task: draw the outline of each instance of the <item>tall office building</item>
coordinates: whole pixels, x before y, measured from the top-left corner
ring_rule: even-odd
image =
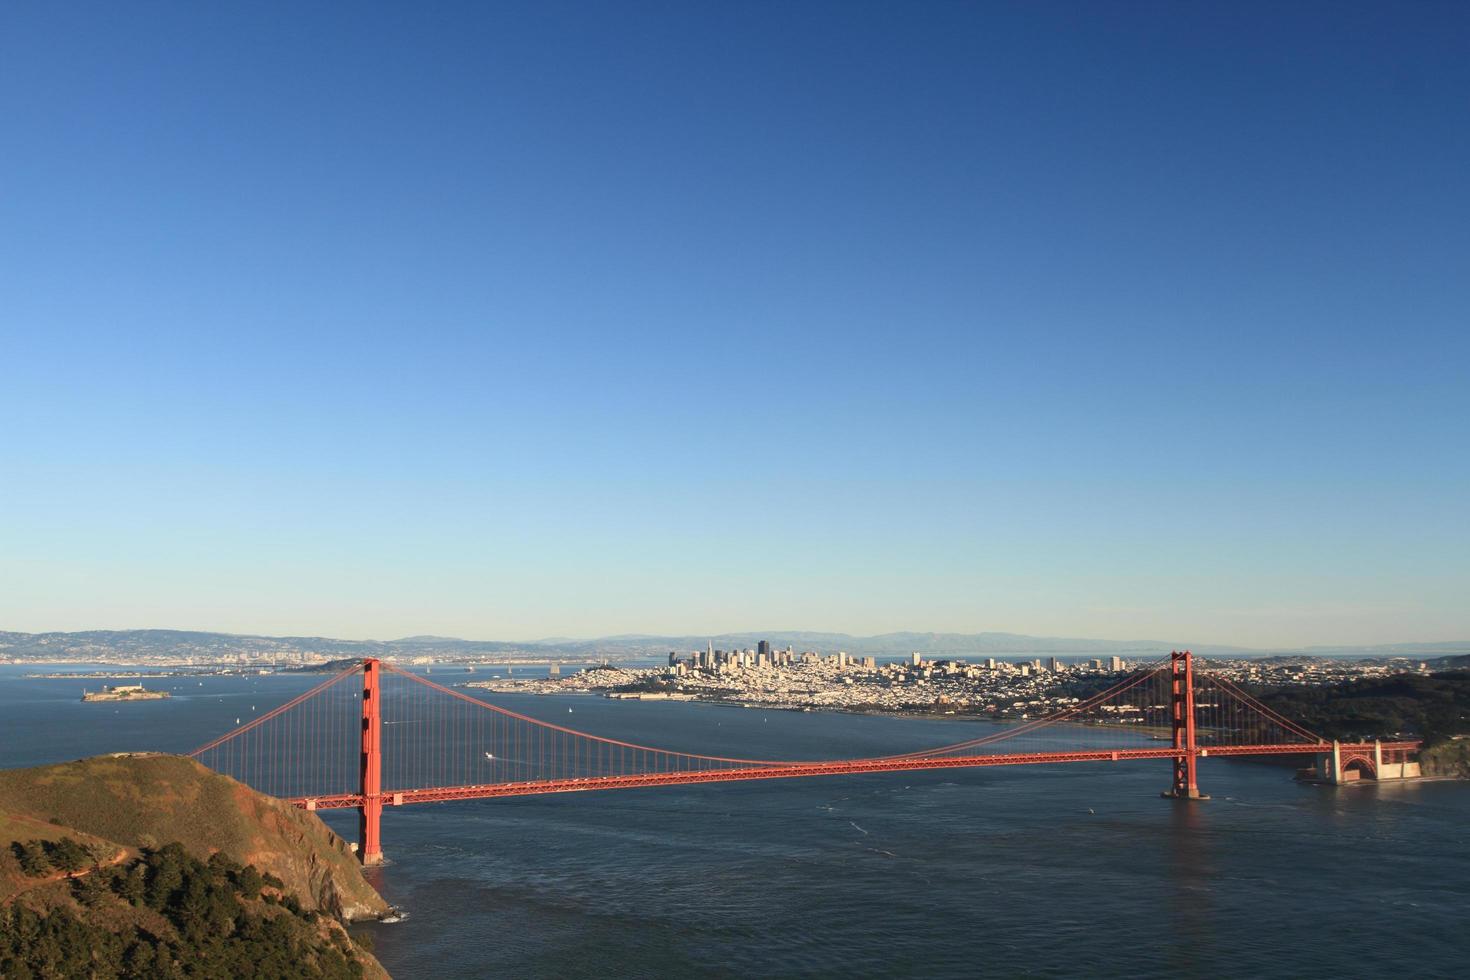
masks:
[[[758,642],[757,654],[763,660],[769,659],[771,648],[769,641],[763,639]]]

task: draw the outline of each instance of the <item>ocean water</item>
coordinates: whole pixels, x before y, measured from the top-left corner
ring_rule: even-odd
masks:
[[[1239,977],[1464,976],[1470,967],[1470,783],[1430,782],[1331,788],[1295,784],[1289,767],[1205,759],[1200,781],[1213,800],[1193,804],[1162,800],[1168,764],[1143,762],[902,773],[666,788],[389,808],[382,827],[389,864],[368,873],[381,892],[408,913],[400,923],[365,925],[380,959],[396,977],[917,976]],[[320,677],[168,678],[148,683],[174,692],[169,702],[81,705],[81,681],[24,679],[20,668],[0,666],[0,766],[35,764],[124,749],[187,750],[232,727],[235,716],[271,708]],[[497,703],[593,732],[684,749],[735,748],[751,754],[818,757],[892,752],[969,735],[964,723],[566,697],[501,696]],[[323,814],[345,836],[356,834],[353,812]]]

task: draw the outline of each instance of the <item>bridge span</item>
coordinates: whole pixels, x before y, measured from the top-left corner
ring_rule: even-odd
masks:
[[[1107,689],[1040,718],[1028,719],[947,745],[887,755],[840,759],[759,759],[700,754],[605,738],[527,716],[441,685],[377,659],[366,658],[279,707],[193,751],[192,756],[223,773],[307,810],[355,808],[359,811],[359,856],[367,865],[382,861],[380,825],[384,807],[502,797],[707,783],[976,767],[1168,760],[1172,778],[1162,795],[1181,800],[1208,799],[1198,788],[1199,758],[1311,754],[1330,781],[1407,775],[1420,742],[1335,743],[1319,737],[1268,708],[1223,677],[1199,668],[1188,650],[1133,673]]]

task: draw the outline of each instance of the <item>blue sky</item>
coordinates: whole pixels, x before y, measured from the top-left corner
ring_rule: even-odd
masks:
[[[497,638],[743,629],[972,630],[1278,646],[1470,638],[1470,100],[1470,14],[1463,4],[530,4],[389,6],[7,4],[0,18],[0,629],[164,627],[385,637],[424,632]]]

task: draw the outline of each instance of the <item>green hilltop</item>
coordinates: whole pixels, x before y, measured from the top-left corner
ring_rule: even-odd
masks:
[[[135,850],[176,841],[202,860],[220,851],[233,860],[275,875],[308,907],[349,919],[381,915],[388,907],[366,881],[350,848],[315,816],[216,773],[188,758],[165,755],[117,755],[24,769],[0,770],[0,798],[13,816],[57,822],[76,831]]]

